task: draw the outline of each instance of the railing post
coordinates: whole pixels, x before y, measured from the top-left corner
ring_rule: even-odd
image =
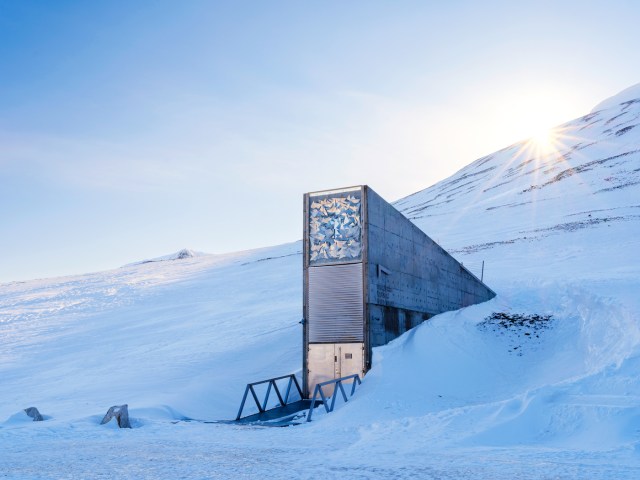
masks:
[[[303,397],[303,393],[301,388],[299,384],[295,375],[296,374],[292,374],[291,376],[295,384],[300,397],[301,398]]]
[[[241,416],[246,400],[249,390],[249,386],[247,386],[245,390],[238,414],[235,421],[240,420]]]
[[[288,400],[292,384],[292,379],[293,378],[289,377],[287,388],[285,394],[284,401],[285,406]]]
[[[325,407],[326,412],[329,413],[330,411],[328,408],[328,404],[327,399],[322,387],[324,386],[321,384],[320,384],[316,386],[319,390],[320,396]]]
[[[284,402],[277,385],[276,382],[276,380],[273,380],[272,382],[274,389],[275,392],[277,396],[281,406],[285,406],[285,402]]]
[[[253,396],[255,402],[257,406],[260,413],[261,413],[264,411],[259,401],[256,393],[253,387],[254,387],[254,384],[250,384],[249,387]]]
[[[266,407],[268,402],[269,397],[272,386],[272,381],[269,381],[267,390],[263,405],[262,410],[262,411],[266,411]]]
[[[350,396],[353,396],[355,392],[356,384],[356,380],[359,385],[362,383],[358,375],[356,375],[352,384],[352,388]]]
[[[338,394],[338,390],[340,383],[341,385],[341,380],[337,380],[334,387],[334,391],[331,400],[331,405],[328,411],[328,412],[332,412],[335,406],[335,402]]]
[[[317,384],[312,398],[311,404],[307,418],[307,422],[310,422],[315,407],[316,397],[320,388]]]

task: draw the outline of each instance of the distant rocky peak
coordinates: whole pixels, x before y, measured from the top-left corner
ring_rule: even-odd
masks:
[[[205,255],[207,253],[199,252],[186,248],[185,248],[175,253],[154,258],[132,263],[125,265],[125,267],[135,265],[139,265],[149,263],[169,261],[181,260],[198,257]]]
[[[197,255],[196,253],[189,249],[184,248],[178,252],[177,253],[175,259],[182,259],[196,257]]]

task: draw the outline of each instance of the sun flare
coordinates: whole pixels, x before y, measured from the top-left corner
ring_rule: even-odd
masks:
[[[535,149],[543,153],[548,153],[556,148],[556,143],[557,139],[553,129],[548,129],[539,129],[531,136],[530,141]]]

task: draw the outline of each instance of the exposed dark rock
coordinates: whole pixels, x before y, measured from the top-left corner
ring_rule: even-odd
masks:
[[[532,185],[528,188],[519,193],[526,193],[536,189],[540,189],[574,175],[592,170],[594,168],[598,165],[603,165],[627,156],[636,154],[640,152],[640,150],[633,150],[602,159],[590,161],[578,166],[566,169],[559,173],[548,181],[540,185]]]
[[[176,256],[176,259],[181,260],[179,259],[191,258],[195,256],[193,252],[187,249],[182,249],[184,250],[179,251]]]
[[[530,315],[518,314],[512,314],[504,312],[494,312],[481,323],[484,324],[489,324],[498,326],[503,328],[518,327],[526,327],[536,330],[549,327],[549,322],[553,317],[550,315],[542,315],[534,314]]]
[[[101,425],[105,424],[112,420],[115,417],[119,428],[131,428],[128,412],[128,404],[123,405],[110,407],[108,411],[102,420]]]
[[[540,339],[540,332],[551,328],[553,323],[553,315],[545,315],[533,314],[529,315],[504,312],[494,312],[477,325],[479,329],[499,335],[508,343],[508,352],[522,357],[526,351],[535,347],[531,347],[538,341],[533,338]]]
[[[29,417],[33,418],[33,421],[43,421],[44,419],[36,407],[29,407],[23,410]]]
[[[620,136],[626,133],[638,125],[631,125],[618,130],[615,133],[616,136]]]

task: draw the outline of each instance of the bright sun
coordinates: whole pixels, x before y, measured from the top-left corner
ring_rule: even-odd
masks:
[[[550,129],[540,129],[533,133],[532,139],[535,144],[541,148],[546,149],[551,146],[553,142],[552,139],[552,133]]]
[[[559,126],[550,128],[555,125],[561,125],[572,117],[571,93],[560,91],[552,85],[531,85],[529,89],[525,87],[518,89],[501,93],[500,99],[496,100],[496,110],[502,118],[509,119],[503,130],[505,134],[514,139],[526,140],[526,147],[536,154],[545,156],[557,150],[563,142],[565,129]]]
[[[543,128],[545,129],[537,129],[531,137],[531,142],[534,148],[538,150],[543,153],[549,152],[555,148],[556,141],[557,139],[553,129]]]

